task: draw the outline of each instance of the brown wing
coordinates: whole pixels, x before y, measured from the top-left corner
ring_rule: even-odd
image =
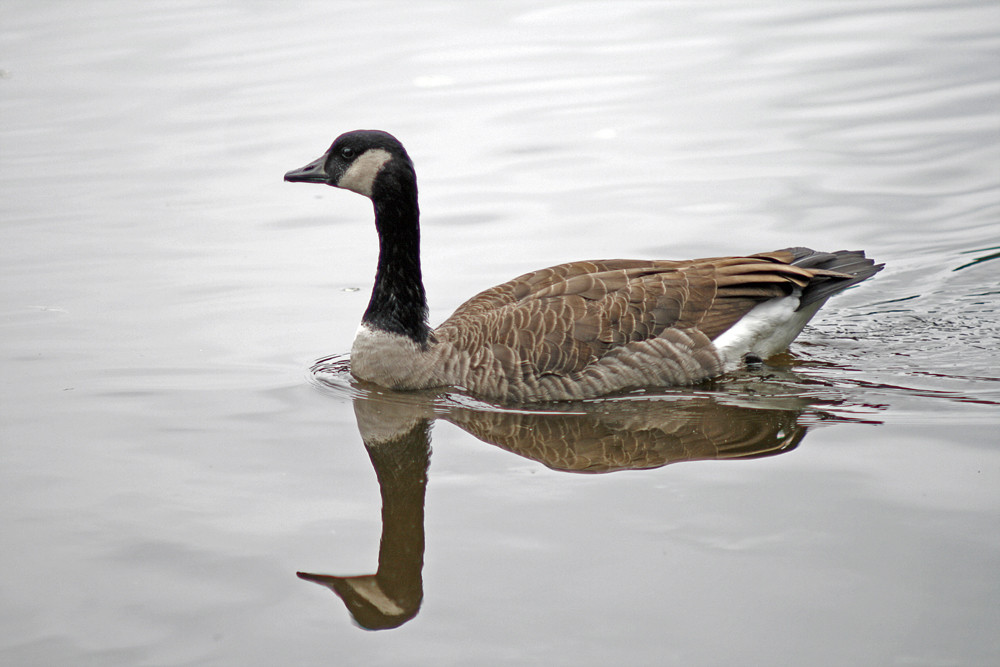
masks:
[[[647,267],[654,263],[646,260],[598,260],[575,262],[554,266],[524,274],[506,282],[483,291],[469,299],[458,307],[446,323],[464,321],[468,316],[476,317],[478,313],[498,308],[504,305],[511,304],[531,295],[535,290],[540,290],[563,281],[575,275],[594,273],[616,269]],[[661,262],[666,265],[671,262]]]
[[[490,289],[468,300],[434,332],[436,337],[466,351],[487,348],[505,365],[518,363],[524,372],[539,375],[549,373],[567,374],[577,372],[618,346],[658,336],[668,327],[696,328],[713,340],[761,301],[788,294],[794,286],[805,286],[814,272],[787,264],[793,257],[781,251],[755,257],[715,258],[683,262],[628,260],[573,262],[526,274]]]

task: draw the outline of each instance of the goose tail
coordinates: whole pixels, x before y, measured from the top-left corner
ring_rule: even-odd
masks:
[[[800,301],[799,310],[817,302],[821,303],[837,293],[847,289],[871,277],[883,269],[884,264],[877,264],[860,250],[841,250],[833,252],[819,252],[806,248],[797,247],[785,249],[794,255],[792,265],[816,271],[817,275],[804,290]]]

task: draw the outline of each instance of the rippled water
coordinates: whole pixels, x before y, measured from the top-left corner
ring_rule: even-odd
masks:
[[[1000,661],[1000,361],[1000,7],[994,2],[404,3],[5,2],[0,30],[0,332],[2,347],[0,507],[0,662],[13,665],[532,664],[995,664]],[[888,266],[879,276],[830,302],[786,358],[710,385],[546,411],[502,412],[454,394],[396,397],[350,384],[337,357],[312,374],[315,359],[346,352],[368,297],[376,250],[368,202],[347,193],[281,183],[281,174],[317,156],[341,130],[383,128],[403,139],[420,173],[425,275],[435,324],[470,294],[527,270],[585,257],[689,257],[764,251],[792,245],[863,248]]]

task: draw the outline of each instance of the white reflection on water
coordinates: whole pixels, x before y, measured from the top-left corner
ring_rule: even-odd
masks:
[[[995,436],[1000,390],[997,258],[1000,146],[1000,8],[991,2],[619,3],[57,3],[7,1],[0,33],[0,328],[3,344],[0,593],[0,656],[6,664],[306,664],[389,660],[396,663],[769,664],[996,663],[999,467]],[[368,204],[347,194],[285,188],[280,174],[312,158],[336,133],[376,126],[400,135],[416,162],[421,181],[426,280],[436,323],[473,292],[532,268],[593,256],[688,257],[759,251],[800,244],[821,248],[862,247],[888,267],[875,280],[833,301],[794,349],[799,388],[838,392],[870,422],[812,429],[794,452],[753,462],[705,462],[596,477],[567,475],[482,443],[450,424],[437,424],[427,494],[424,605],[411,624],[372,639],[294,571],[368,572],[379,546],[380,494],[348,401],[312,389],[306,371],[316,357],[346,350],[367,299],[376,254]]]

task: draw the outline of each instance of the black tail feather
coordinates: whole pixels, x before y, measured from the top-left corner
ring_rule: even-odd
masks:
[[[867,279],[881,271],[885,264],[875,264],[873,260],[866,257],[864,251],[852,251],[842,250],[834,252],[819,252],[806,248],[789,248],[795,257],[791,264],[808,269],[818,269],[845,274],[844,277],[828,276],[818,276],[804,289],[799,309],[814,303],[824,301],[833,295]]]

